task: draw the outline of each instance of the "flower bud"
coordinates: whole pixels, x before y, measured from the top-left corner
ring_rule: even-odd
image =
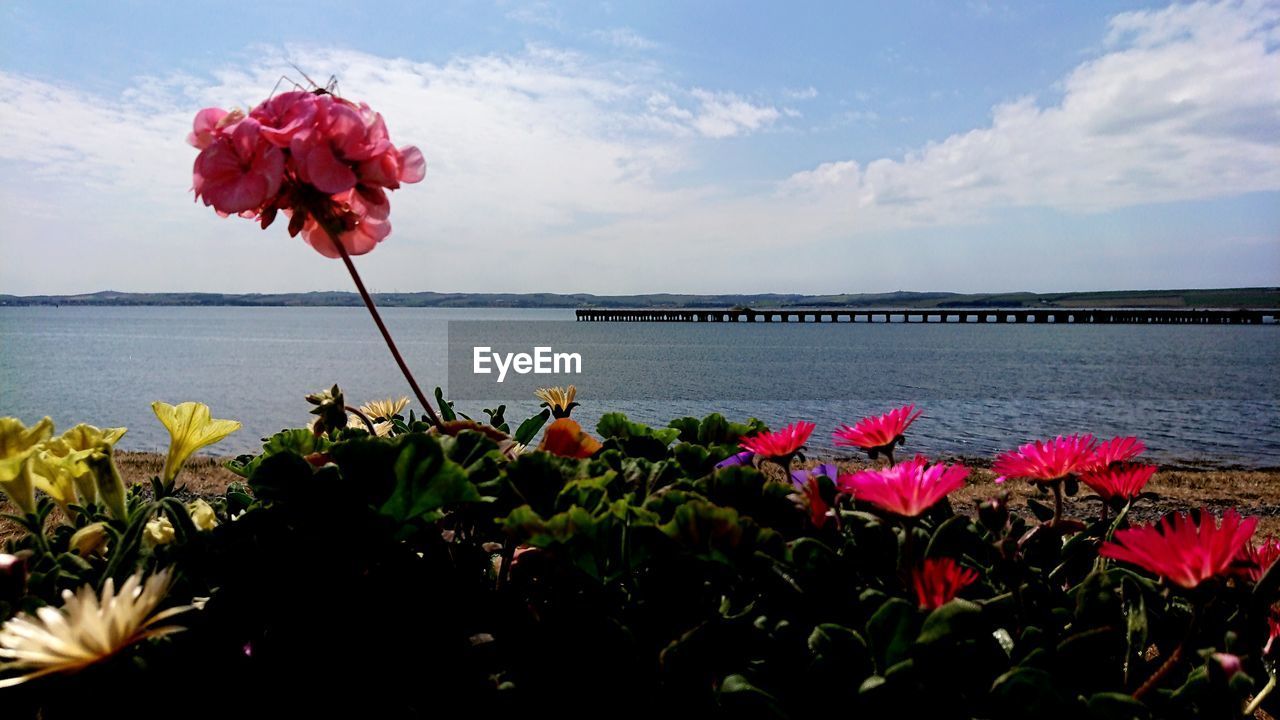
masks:
[[[1007,493],[1002,493],[997,496],[985,500],[978,509],[979,518],[984,527],[993,532],[997,532],[1005,528],[1009,515],[1007,500]]]
[[[144,538],[147,543],[153,546],[164,545],[170,543],[174,538],[175,534],[175,530],[171,522],[167,516],[160,515],[146,522],[144,533]]]
[[[96,494],[100,502],[105,506],[112,518],[119,520],[127,520],[126,491],[123,479],[113,459],[111,446],[104,443],[99,445],[95,452],[89,456],[87,462],[96,484]]]
[[[1210,674],[1217,674],[1220,672],[1222,677],[1229,679],[1242,670],[1242,662],[1239,656],[1228,653],[1214,653],[1210,656],[1209,665]]]
[[[26,572],[26,565],[24,559],[15,555],[0,553],[0,602],[15,603],[25,594]]]
[[[69,541],[69,549],[83,557],[88,557],[94,555],[105,555],[108,550],[107,544],[110,537],[107,531],[106,522],[95,522],[82,527],[73,534]]]
[[[186,505],[194,526],[201,531],[206,531],[211,530],[217,526],[218,522],[216,514],[213,508],[209,503],[202,499],[198,499]]]

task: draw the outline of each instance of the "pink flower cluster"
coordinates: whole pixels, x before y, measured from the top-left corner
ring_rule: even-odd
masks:
[[[326,257],[340,257],[333,235],[349,255],[366,254],[390,233],[388,191],[424,179],[425,161],[421,152],[414,146],[396,147],[391,144],[383,118],[364,103],[356,104],[327,93],[292,91],[269,98],[248,113],[206,107],[197,114],[187,141],[200,150],[193,167],[193,187],[196,197],[225,217],[234,214],[259,220],[264,229],[272,223],[280,210],[290,217],[289,230],[291,237],[300,233],[311,246]]]

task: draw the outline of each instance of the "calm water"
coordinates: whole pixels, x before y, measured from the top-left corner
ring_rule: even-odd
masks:
[[[640,422],[663,424],[673,417],[719,410],[736,420],[753,415],[776,427],[799,418],[819,423],[812,447],[829,451],[829,428],[906,402],[916,402],[927,414],[909,433],[909,451],[983,456],[1039,436],[1080,431],[1140,435],[1159,461],[1197,460],[1249,466],[1280,466],[1280,327],[949,325],[669,325],[637,324],[591,325],[592,338],[583,355],[622,374],[641,359],[670,358],[646,399],[622,399],[598,374],[583,380],[590,389],[575,416],[592,428],[602,411],[621,410]],[[337,382],[354,401],[409,393],[363,308],[0,308],[0,413],[33,421],[48,413],[63,428],[79,421],[130,428],[122,446],[131,449],[163,449],[168,437],[149,410],[151,400],[207,402],[216,416],[240,419],[246,428],[218,447],[224,452],[251,450],[262,436],[310,420],[303,395]],[[448,320],[572,320],[569,310],[460,310],[391,308],[383,314],[424,387],[446,383]],[[538,409],[531,397],[507,412],[516,421]],[[480,416],[485,403],[458,402],[461,410]],[[820,399],[746,401],[740,397]],[[572,327],[554,323],[547,332],[565,333]],[[720,401],[662,398],[740,398]]]

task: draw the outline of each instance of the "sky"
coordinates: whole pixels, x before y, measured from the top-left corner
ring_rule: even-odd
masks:
[[[734,1],[330,3],[45,2],[0,3],[0,294],[118,291],[289,292],[351,288],[341,262],[323,258],[278,224],[264,231],[247,219],[219,217],[190,193],[194,150],[183,141],[201,107],[251,108],[281,86],[338,79],[338,93],[383,113],[394,143],[420,147],[429,164],[426,179],[392,193],[391,236],[356,263],[374,292],[815,293],[915,291],[989,292],[1280,286],[1280,2],[1162,3],[1136,2],[738,2]]]

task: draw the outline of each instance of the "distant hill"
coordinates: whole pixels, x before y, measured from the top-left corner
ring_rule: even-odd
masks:
[[[875,307],[880,306],[934,308],[969,307],[1121,307],[1280,308],[1280,287],[1245,288],[1120,291],[1063,293],[1022,293],[968,294],[937,292],[905,292],[822,295],[781,294],[742,294],[708,295],[677,294],[609,295],[537,293],[376,293],[377,302],[384,307],[521,308],[641,308],[824,307]],[[105,291],[90,294],[19,296],[0,294],[0,306],[62,305],[237,306],[358,306],[362,303],[357,293],[332,291],[268,294],[170,293],[130,293]]]

